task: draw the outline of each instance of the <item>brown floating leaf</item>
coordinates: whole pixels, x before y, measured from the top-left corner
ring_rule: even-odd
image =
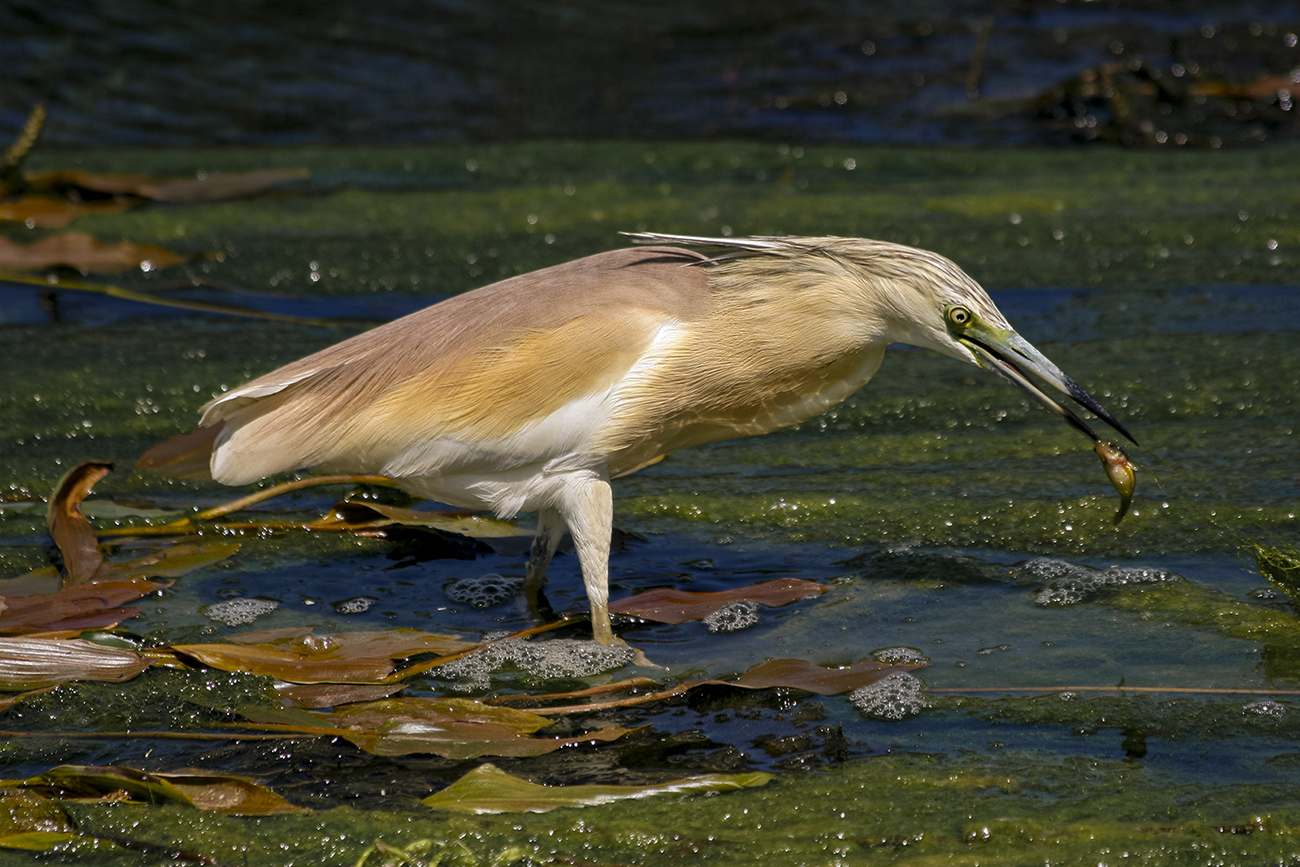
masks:
[[[120,682],[132,678],[152,664],[134,651],[104,646],[81,640],[0,637],[0,691],[24,691],[42,688],[74,680]]]
[[[0,597],[0,633],[19,633],[71,628],[70,623],[82,623],[86,617],[104,614],[111,615],[126,614],[122,611],[112,612],[104,611],[171,585],[139,579],[98,582],[70,587],[51,594],[22,597]]]
[[[431,754],[457,760],[467,760],[486,755],[514,757],[537,756],[570,745],[617,739],[631,730],[612,726],[571,738],[534,738],[529,735],[552,722],[545,717],[522,711],[492,706],[466,699],[397,698],[344,706],[329,713],[312,713],[320,725],[254,724],[259,729],[339,737],[372,754],[384,756]]]
[[[303,811],[276,794],[246,778],[188,769],[171,773],[153,773],[122,766],[68,766],[58,767],[17,784],[42,793],[53,793],[64,797],[121,800],[123,792],[133,800],[146,803],[179,802],[202,810],[240,816],[276,815]]]
[[[360,684],[295,684],[283,683],[275,685],[276,694],[281,697],[284,707],[313,709],[338,707],[342,705],[384,699],[405,688],[402,683],[382,685]]]
[[[21,222],[32,228],[62,228],[77,217],[90,213],[114,213],[129,209],[134,203],[126,200],[72,201],[46,196],[29,195],[0,201],[0,220]]]
[[[74,585],[91,581],[104,560],[94,530],[78,508],[79,503],[88,495],[94,484],[112,471],[113,463],[92,460],[74,467],[63,476],[49,499],[46,516],[48,532],[61,552],[64,561],[65,585]]]
[[[713,592],[693,592],[667,588],[656,588],[625,599],[611,601],[609,607],[612,612],[665,623],[675,624],[702,619],[731,603],[738,601],[754,601],[770,607],[777,607],[825,592],[831,588],[816,582],[792,578],[782,578],[732,590]]]
[[[475,647],[477,643],[462,641],[458,637],[424,632],[408,628],[323,634],[314,634],[311,627],[249,633],[227,636],[226,640],[243,645],[256,645],[269,650],[281,650],[312,659],[378,658],[399,659],[425,654],[447,655]]]
[[[177,203],[221,200],[247,196],[310,177],[310,172],[303,168],[257,170],[244,173],[209,172],[198,178],[161,178],[143,175],[101,174],[75,170],[69,170],[29,174],[25,180],[31,187],[77,193],[84,191],[110,196],[132,196],[140,199]]]
[[[41,270],[57,266],[74,268],[84,273],[118,273],[133,269],[151,270],[173,266],[188,261],[186,257],[156,246],[135,244],[125,241],[105,243],[85,233],[72,232],[51,236],[29,244],[22,244],[0,237],[0,268],[20,270]]]
[[[202,645],[176,645],[173,650],[199,660],[210,667],[225,671],[242,672],[272,677],[292,683],[355,683],[372,684],[384,681],[394,670],[395,666],[388,657],[366,658],[316,659],[294,653],[262,647],[250,647],[227,644],[206,644]]]
[[[710,774],[644,786],[608,785],[543,786],[515,777],[490,764],[484,764],[467,773],[455,783],[421,802],[434,809],[478,814],[528,812],[540,813],[563,807],[586,807],[627,799],[642,798],[656,795],[727,791],[764,785],[772,779],[772,775],[760,772],[734,775]]]

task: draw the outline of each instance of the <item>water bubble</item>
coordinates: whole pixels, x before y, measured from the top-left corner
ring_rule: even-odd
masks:
[[[378,598],[369,596],[361,596],[348,599],[336,601],[331,603],[331,607],[340,614],[357,614],[366,612],[374,604],[380,600]]]
[[[494,572],[476,577],[462,578],[444,587],[444,593],[452,600],[480,610],[500,605],[518,595],[523,585],[522,579],[505,577]]]
[[[924,693],[924,685],[920,679],[908,673],[894,673],[872,684],[859,688],[848,695],[848,699],[864,715],[872,718],[891,721],[898,721],[917,714],[931,705]]]
[[[273,600],[253,597],[233,599],[212,604],[199,610],[204,616],[230,626],[252,623],[258,618],[269,613],[278,607],[279,603]]]
[[[608,646],[592,641],[569,639],[529,642],[522,639],[511,639],[493,644],[441,667],[439,676],[462,681],[453,687],[464,691],[489,689],[491,674],[509,665],[540,678],[582,678],[623,666],[632,661],[636,652],[628,646]]]
[[[929,664],[929,658],[917,649],[904,646],[877,649],[870,655],[877,661],[886,664],[898,664],[925,665]]]
[[[750,600],[738,600],[728,604],[705,617],[703,621],[711,633],[735,632],[756,625],[759,621],[758,604]]]
[[[1280,718],[1286,714],[1287,710],[1286,706],[1278,702],[1267,699],[1248,703],[1243,706],[1243,710],[1248,713],[1275,718]]]

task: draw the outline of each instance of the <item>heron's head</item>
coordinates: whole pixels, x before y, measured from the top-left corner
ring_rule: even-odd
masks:
[[[983,289],[953,262],[935,253],[899,245],[871,241],[849,244],[848,256],[856,252],[859,265],[880,296],[891,297],[892,337],[900,342],[926,347],[997,373],[1095,441],[1102,441],[1076,414],[1041,390],[1025,373],[1030,373],[1076,401],[1135,443],[1128,431],[1092,396],[1024,338],[1016,332]]]
[[[904,343],[927,348],[995,372],[1096,442],[1101,440],[1084,421],[1039,388],[1026,374],[1031,374],[1065,394],[1133,441],[1133,437],[1100,403],[1013,329],[982,287],[953,262],[933,252],[887,242],[848,238],[699,238],[679,236],[638,234],[639,239],[733,248],[721,257],[742,256],[768,261],[769,278],[787,278],[790,284],[835,282],[873,340]]]

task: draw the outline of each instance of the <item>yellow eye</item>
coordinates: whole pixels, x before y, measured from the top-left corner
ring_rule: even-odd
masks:
[[[972,314],[970,310],[962,306],[950,306],[947,311],[947,318],[950,323],[955,326],[963,326],[969,323],[972,318]]]

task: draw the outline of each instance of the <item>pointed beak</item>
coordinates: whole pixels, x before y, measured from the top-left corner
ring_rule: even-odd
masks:
[[[1001,375],[1043,406],[1061,416],[1064,421],[1094,441],[1100,442],[1101,438],[1071,409],[1062,405],[1041,390],[1025,375],[1025,371],[1032,373],[1093,413],[1135,444],[1136,440],[1110,412],[1027,341],[1011,330],[994,328],[974,318],[962,328],[953,328],[953,336],[971,352],[982,366]]]

